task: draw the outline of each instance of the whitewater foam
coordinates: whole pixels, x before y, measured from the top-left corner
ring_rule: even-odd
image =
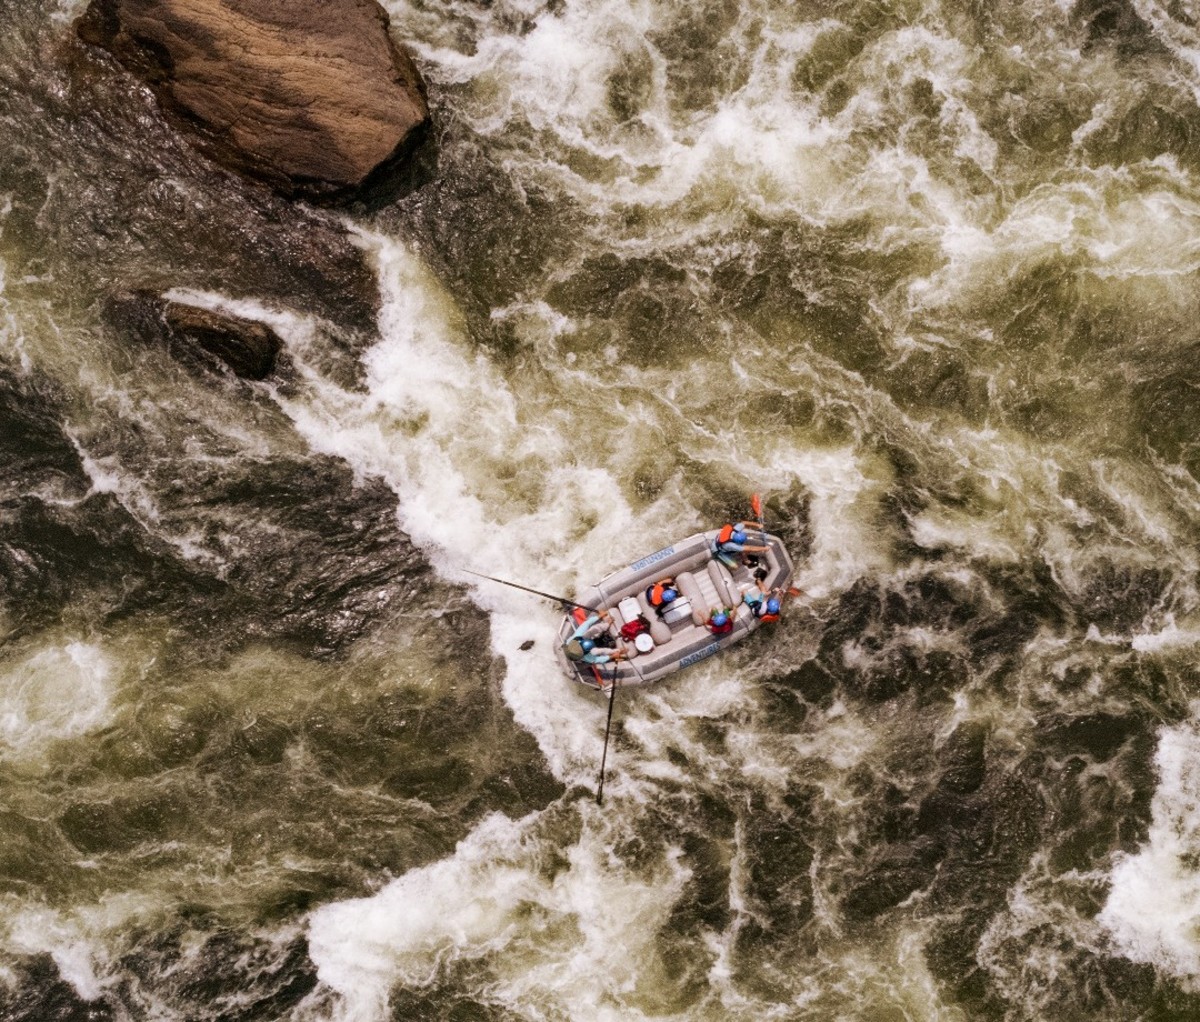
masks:
[[[427,987],[459,962],[486,960],[488,997],[513,1010],[543,1016],[568,1015],[598,1020],[640,1017],[620,1008],[654,956],[653,938],[690,874],[670,852],[650,880],[638,880],[611,858],[604,820],[589,813],[581,839],[560,851],[565,857],[564,868],[548,873],[542,862],[547,835],[539,833],[539,813],[514,821],[497,814],[483,820],[447,859],[408,872],[372,897],[329,904],[310,916],[309,947],[321,981],[340,995],[338,1022],[371,1022],[386,1017],[389,993],[398,983],[410,988]]]
[[[161,909],[161,903],[150,895],[131,892],[108,893],[101,901],[63,909],[26,901],[11,895],[0,901],[0,932],[4,953],[18,956],[49,955],[61,976],[84,1001],[96,1001],[113,982],[110,971],[119,941],[113,942],[114,936],[127,932],[132,925],[143,925]]]
[[[786,470],[792,476],[792,485],[798,484],[811,495],[809,518],[813,543],[805,564],[796,577],[796,585],[813,597],[824,597],[844,590],[865,574],[890,569],[891,559],[886,538],[877,528],[878,501],[885,491],[889,474],[883,466],[864,459],[849,448],[794,450],[776,460],[773,468]]]
[[[33,363],[27,348],[24,336],[18,325],[17,319],[7,295],[7,268],[4,260],[0,258],[0,348],[8,358],[14,361],[22,373],[27,373],[31,370]],[[11,200],[5,204],[11,209]]]
[[[485,355],[470,343],[455,303],[413,250],[401,243],[362,230],[358,239],[378,267],[382,298],[378,341],[363,355],[363,389],[349,389],[327,377],[311,354],[312,327],[303,321],[277,315],[272,323],[287,345],[303,384],[298,388],[271,388],[272,395],[313,450],[340,458],[359,476],[381,478],[396,492],[398,522],[435,567],[448,578],[474,587],[477,602],[491,613],[492,651],[511,662],[501,685],[518,722],[536,736],[554,774],[568,783],[586,782],[593,768],[599,716],[561,677],[550,650],[558,617],[538,599],[463,574],[463,568],[566,594],[594,581],[595,565],[608,564],[634,519],[605,463],[611,452],[571,449],[570,436],[571,402],[533,395],[522,401]],[[581,378],[575,399],[587,402],[588,379]],[[532,638],[535,647],[528,655],[518,648]],[[553,465],[554,485],[546,478]]]
[[[1110,894],[1097,920],[1109,930],[1115,949],[1132,961],[1150,964],[1177,978],[1188,991],[1200,991],[1200,933],[1196,921],[1200,916],[1200,870],[1197,866],[1197,851],[1200,847],[1200,704],[1194,704],[1189,721],[1161,730],[1155,761],[1159,782],[1152,801],[1152,818],[1146,842],[1137,853],[1120,856],[1110,872]]]
[[[0,761],[9,760],[26,764],[37,762],[57,742],[80,737],[99,728],[111,719],[116,688],[112,662],[100,647],[78,640],[42,649],[17,661],[0,666]]]

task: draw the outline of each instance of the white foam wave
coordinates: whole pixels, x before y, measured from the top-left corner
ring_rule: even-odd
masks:
[[[84,1001],[93,1001],[100,997],[111,980],[110,973],[113,958],[111,937],[143,924],[161,906],[145,894],[117,893],[108,895],[100,902],[63,909],[22,901],[12,895],[0,902],[0,942],[6,954],[20,957],[42,955],[49,955],[63,978]]]
[[[1137,634],[1130,641],[1132,648],[1140,652],[1151,653],[1180,649],[1200,645],[1200,627],[1180,627],[1173,614],[1166,614],[1162,628],[1157,631]]]
[[[586,780],[593,769],[599,715],[562,681],[549,650],[558,619],[549,607],[526,595],[462,575],[463,567],[565,594],[591,581],[597,564],[612,564],[613,550],[623,550],[632,515],[606,463],[614,452],[585,445],[573,450],[571,422],[577,405],[590,405],[593,396],[584,373],[574,394],[554,401],[542,392],[519,403],[511,385],[469,341],[452,299],[409,247],[363,232],[359,238],[378,267],[382,293],[379,341],[363,356],[363,388],[343,386],[322,373],[310,321],[277,314],[270,321],[284,339],[302,380],[300,387],[274,390],[275,399],[313,450],[340,458],[360,476],[383,478],[397,494],[399,523],[444,575],[476,585],[478,602],[492,614],[492,651],[511,659],[503,691],[519,722],[536,736],[555,774],[569,782]],[[242,302],[236,311],[262,318],[270,313]],[[201,296],[216,307],[236,307],[221,296]],[[517,648],[530,638],[536,643],[527,654]]]
[[[549,179],[600,209],[617,201],[672,205],[696,189],[741,204],[775,205],[779,200],[815,208],[838,180],[825,151],[831,128],[818,115],[812,97],[798,96],[788,80],[826,22],[794,25],[790,17],[746,17],[730,30],[740,41],[748,73],[743,86],[702,112],[689,108],[672,92],[667,59],[651,42],[653,30],[662,31],[664,10],[652,4],[608,1],[521,14],[500,4],[469,46],[426,20],[418,24],[429,36],[412,42],[421,58],[437,66],[437,78],[469,87],[460,106],[476,131],[492,136],[538,134],[538,146],[511,150],[505,158],[538,177]],[[634,110],[612,103],[614,81],[636,78]],[[399,22],[418,25],[408,4],[393,3],[388,6]],[[529,30],[513,33],[512,25],[525,23]]]
[[[66,432],[80,458],[81,466],[90,483],[88,495],[110,493],[132,517],[150,532],[173,546],[185,559],[222,565],[224,560],[207,547],[199,528],[183,532],[163,526],[162,517],[157,500],[150,488],[137,474],[125,468],[115,454],[93,456],[73,432],[67,427]],[[73,497],[64,499],[54,494],[48,494],[54,502],[69,504],[79,502]]]
[[[1151,27],[1155,35],[1174,55],[1182,66],[1188,69],[1193,96],[1200,102],[1200,34],[1196,27],[1195,9],[1193,4],[1163,3],[1159,0],[1131,0],[1131,5],[1143,21]]]
[[[19,367],[22,372],[28,373],[32,366],[32,361],[26,347],[24,336],[20,329],[6,293],[7,287],[7,268],[4,260],[0,258],[0,350]],[[7,213],[11,206],[11,199],[5,197],[5,210],[0,210],[0,214]]]
[[[53,8],[52,19],[64,25],[72,23],[79,17],[88,6],[89,0],[56,0]]]
[[[1159,160],[1162,181],[1154,188],[1153,182],[1137,180],[1133,171],[1105,168],[1086,172],[1067,182],[1041,185],[1013,205],[996,228],[948,234],[957,241],[944,247],[949,261],[931,276],[914,280],[907,289],[911,308],[942,308],[994,294],[997,280],[1003,280],[1040,261],[1054,258],[1080,261],[1099,277],[1188,277],[1200,267],[1200,247],[1195,226],[1200,218],[1200,204],[1181,192],[1170,182],[1177,172],[1166,158]]]
[[[656,59],[646,37],[653,24],[652,6],[647,3],[571,5],[551,15],[542,10],[519,11],[509,4],[500,5],[476,26],[480,35],[465,46],[463,36],[427,22],[420,23],[432,38],[410,41],[421,58],[437,66],[439,80],[472,87],[465,98],[476,131],[495,135],[514,122],[556,135],[569,145],[588,149],[600,156],[618,152],[603,141],[603,131],[612,121],[608,105],[608,81],[623,62]],[[407,4],[391,3],[387,7],[400,22],[413,23]]]
[[[1023,1018],[1050,1018],[1056,1015],[1063,998],[1064,982],[1071,974],[1066,963],[1073,957],[1097,957],[1105,954],[1104,932],[1091,916],[1063,897],[1065,890],[1092,891],[1104,878],[1096,873],[1071,871],[1057,876],[1044,850],[1036,854],[1021,878],[1009,890],[1004,909],[994,915],[980,939],[977,959],[1012,1007]]]
[[[1159,780],[1152,804],[1152,819],[1147,840],[1137,853],[1120,857],[1110,873],[1110,894],[1098,920],[1108,929],[1116,949],[1132,961],[1150,964],[1179,980],[1188,991],[1200,992],[1200,932],[1195,921],[1200,918],[1200,869],[1196,868],[1200,850],[1200,704],[1192,706],[1193,718],[1177,726],[1162,729],[1155,759]]]
[[[856,451],[848,449],[795,449],[780,455],[774,467],[788,469],[810,494],[809,519],[813,541],[808,557],[796,576],[796,585],[812,596],[821,597],[844,590],[865,574],[889,569],[891,562],[887,538],[877,527],[878,502],[885,491],[889,475],[878,466],[866,463]]]
[[[671,852],[651,879],[639,879],[610,858],[607,833],[586,829],[580,840],[564,849],[566,868],[548,873],[540,864],[546,836],[537,833],[537,814],[515,821],[494,814],[478,825],[449,858],[405,874],[372,897],[331,904],[315,911],[310,918],[309,948],[320,979],[342,997],[337,1016],[343,1022],[372,1022],[387,1017],[388,994],[398,983],[414,989],[433,984],[444,971],[463,961],[486,962],[488,995],[525,1017],[574,1017],[600,1020],[643,1017],[622,1003],[655,958],[653,939],[690,874]]]
[[[28,763],[38,760],[57,742],[82,736],[102,726],[110,720],[115,689],[113,665],[102,649],[94,645],[77,641],[44,649],[0,668],[0,759]]]
[[[1020,559],[1021,553],[1003,534],[996,524],[981,521],[976,517],[954,509],[940,509],[915,516],[910,523],[910,533],[915,542],[926,549],[935,550],[949,549],[997,563],[1015,563]]]

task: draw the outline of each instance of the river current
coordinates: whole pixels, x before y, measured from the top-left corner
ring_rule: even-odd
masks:
[[[16,1020],[284,1020],[288,1022],[692,1020],[1182,1022],[1200,1017],[1200,595],[1197,591],[1200,459],[1200,10],[1189,0],[493,0],[385,3],[429,82],[436,134],[411,187],[389,202],[332,213],[286,202],[211,167],[165,126],[150,96],[71,33],[80,3],[0,0],[0,1018]],[[467,575],[473,570],[565,596],[671,540],[746,514],[753,491],[795,556],[799,589],[779,625],[652,688],[618,693],[604,804],[593,801],[607,704],[558,674],[553,604]],[[136,287],[269,322],[286,341],[278,374],[249,384],[127,336],[112,297]]]

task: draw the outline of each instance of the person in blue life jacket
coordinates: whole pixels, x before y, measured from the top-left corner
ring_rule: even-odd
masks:
[[[764,623],[773,623],[779,620],[782,608],[782,602],[780,598],[784,591],[778,587],[765,594],[757,585],[743,593],[743,600],[751,610],[755,618]]]
[[[751,610],[756,612],[758,607],[765,602],[767,598],[767,594],[761,587],[762,580],[756,577],[756,584],[745,591],[742,597],[743,601]]]
[[[768,546],[748,544],[749,536],[743,523],[726,523],[719,531],[711,546],[713,554],[729,568],[736,568],[745,554],[768,552]]]
[[[624,660],[627,652],[622,648],[614,648],[597,645],[595,628],[603,621],[604,629],[608,628],[610,614],[607,610],[600,610],[589,615],[584,621],[580,622],[569,637],[563,644],[563,651],[570,661],[598,665]]]
[[[782,603],[777,596],[773,595],[760,602],[758,606],[752,609],[757,619],[763,623],[776,623],[780,618]]]

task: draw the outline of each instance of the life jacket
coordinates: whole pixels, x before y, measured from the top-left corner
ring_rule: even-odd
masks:
[[[666,605],[662,595],[667,588],[675,589],[676,588],[672,579],[665,579],[655,583],[646,590],[646,597],[648,602],[653,608],[658,609]]]
[[[718,533],[715,541],[718,546],[730,542],[732,536],[735,531],[734,525],[730,523],[726,523]]]
[[[775,613],[773,614],[764,610],[762,614],[758,615],[758,620],[765,623],[772,623],[777,622],[780,618],[780,613]]]
[[[585,655],[585,652],[579,639],[571,639],[565,643],[562,647],[567,658],[572,661],[577,662],[582,661]]]

